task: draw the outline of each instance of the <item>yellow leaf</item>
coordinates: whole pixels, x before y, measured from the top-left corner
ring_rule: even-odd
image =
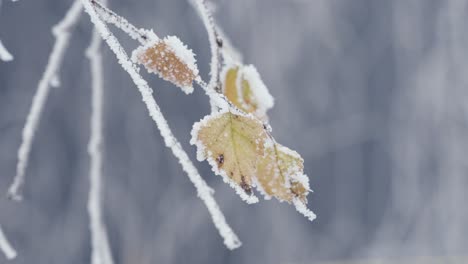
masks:
[[[195,59],[193,54],[176,36],[170,36],[163,39],[159,39],[148,42],[148,44],[137,48],[133,53],[132,58],[134,61],[144,65],[148,72],[157,74],[162,78],[180,87],[186,94],[193,92],[192,82],[198,77],[198,70],[195,63]]]
[[[309,192],[308,178],[303,172],[303,160],[298,153],[277,143],[273,143],[265,149],[265,155],[258,161],[257,168],[257,176],[259,187],[266,195],[275,197],[281,201],[286,201],[291,203],[295,197],[305,204],[308,201],[306,197]]]
[[[220,112],[208,116],[193,126],[191,143],[197,146],[197,156],[200,161],[206,159],[212,167],[215,173],[222,176],[224,180],[234,187],[239,195],[248,202],[256,202],[259,200],[252,193],[253,184],[255,177],[257,160],[264,155],[264,146],[265,142],[268,138],[261,122],[252,116],[227,112]]]
[[[222,73],[223,85],[223,94],[238,108],[247,113],[251,113],[260,119],[265,120],[267,110],[271,108],[274,103],[272,98],[254,66],[250,65],[226,65]]]

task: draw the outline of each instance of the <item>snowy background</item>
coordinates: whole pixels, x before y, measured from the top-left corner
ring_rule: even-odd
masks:
[[[315,263],[319,261],[416,256],[468,255],[468,191],[468,30],[468,0],[381,0],[218,0],[216,19],[244,55],[245,62],[255,64],[276,100],[275,108],[270,112],[273,133],[278,141],[302,154],[313,192],[309,197],[309,206],[319,217],[311,223],[287,204],[273,200],[247,206],[219,177],[213,175],[207,163],[196,163],[205,180],[216,190],[215,196],[228,220],[243,242],[243,247],[234,251],[227,250],[212,223],[208,213],[177,161],[164,145],[158,130],[148,115],[139,93],[108,48],[104,48],[105,72],[105,216],[115,263]],[[73,31],[72,41],[60,71],[61,87],[51,90],[32,149],[30,164],[26,174],[25,201],[16,204],[0,197],[0,224],[20,255],[12,263],[89,263],[90,241],[86,208],[89,160],[86,150],[89,133],[90,101],[90,68],[84,52],[90,41],[92,27],[86,14]],[[17,152],[25,119],[54,41],[50,28],[62,19],[72,0],[22,1],[14,3],[4,0],[0,13],[0,39],[15,57],[13,62],[0,62],[0,193],[5,194],[15,174]],[[138,26],[152,28],[160,35],[177,35],[195,51],[203,76],[207,76],[210,55],[206,32],[199,17],[186,0],[110,0],[110,7]],[[195,148],[189,145],[191,125],[209,112],[209,103],[200,88],[188,97],[173,85],[154,76],[144,75],[155,90],[155,97],[185,149],[195,160]],[[118,32],[119,37],[130,51],[137,44]],[[0,263],[7,262],[0,254]]]

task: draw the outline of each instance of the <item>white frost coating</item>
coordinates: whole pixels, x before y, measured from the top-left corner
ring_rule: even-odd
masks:
[[[108,23],[112,24],[124,32],[133,39],[138,41],[142,44],[146,44],[147,41],[154,38],[158,39],[157,35],[151,30],[149,30],[138,28],[129,22],[124,18],[120,16],[97,1],[93,0],[91,3],[102,20],[106,21]]]
[[[76,24],[81,14],[82,6],[79,0],[75,0],[73,4],[64,17],[57,25],[53,27],[52,32],[56,39],[55,43],[49,58],[46,68],[41,80],[39,82],[38,87],[33,99],[32,105],[22,132],[22,141],[18,153],[18,160],[15,178],[7,193],[11,199],[18,200],[23,199],[20,193],[20,189],[24,182],[24,177],[28,162],[29,154],[35,131],[37,128],[43,108],[49,92],[51,80],[55,77],[60,66],[64,55],[65,50],[68,46],[70,37],[69,29]]]
[[[252,179],[254,184],[254,185],[258,191],[259,191],[261,195],[262,194],[265,200],[271,200],[272,198],[272,196],[268,195],[264,189],[258,181],[258,179],[256,177]]]
[[[246,80],[250,85],[251,90],[253,94],[256,99],[258,106],[258,110],[259,114],[265,114],[267,110],[274,106],[274,99],[270,93],[269,93],[268,89],[262,80],[256,68],[252,65],[247,65],[240,68],[238,76],[242,76],[242,78]]]
[[[300,183],[303,187],[309,191],[311,191],[310,189],[309,182],[309,178],[303,173],[303,169],[298,167],[299,166],[290,166],[289,170],[285,172],[285,176],[288,181],[291,180],[291,181]],[[285,153],[285,154],[294,157],[292,158],[300,159],[303,164],[303,159],[300,155],[300,154],[295,151],[288,148],[279,144],[275,144],[276,148],[281,152]]]
[[[7,49],[4,46],[0,39],[0,60],[5,61],[5,62],[12,61],[14,59],[11,53],[9,53]]]
[[[102,206],[102,152],[101,148],[102,144],[104,87],[103,86],[103,68],[102,55],[100,49],[102,41],[98,32],[94,29],[90,46],[86,51],[86,55],[90,61],[91,75],[92,83],[91,87],[92,91],[90,137],[88,147],[88,152],[90,156],[90,160],[89,183],[90,187],[87,207],[89,216],[91,237],[91,264],[113,264],[112,254],[110,248],[105,224],[103,219]]]
[[[190,144],[197,146],[197,159],[200,161],[207,160],[211,167],[213,172],[217,175],[221,176],[224,182],[229,184],[244,201],[249,204],[257,203],[259,200],[254,194],[248,195],[235,181],[231,180],[224,170],[218,168],[216,160],[212,158],[210,154],[206,149],[204,144],[198,139],[198,135],[201,128],[206,126],[208,122],[219,117],[228,112],[228,110],[222,110],[224,111],[219,111],[206,116],[201,120],[193,125],[191,133],[191,137]]]
[[[197,68],[195,56],[192,50],[187,47],[178,37],[174,36],[166,36],[163,41],[168,45],[168,46],[176,55],[180,60],[186,64],[188,68],[192,71],[195,76],[198,76],[199,72],[198,68]]]
[[[11,245],[7,239],[5,235],[2,230],[1,225],[0,228],[0,251],[1,251],[5,254],[6,258],[10,260],[15,258],[17,256],[17,252],[16,251]]]
[[[146,105],[150,115],[155,122],[162,136],[167,147],[169,147],[177,158],[191,181],[196,187],[198,195],[203,201],[208,209],[212,218],[213,222],[220,234],[224,239],[224,244],[230,249],[234,249],[240,247],[241,243],[237,236],[226,222],[225,218],[212,195],[213,191],[206,183],[200,175],[186,153],[183,149],[178,141],[174,136],[172,132],[152,95],[153,90],[149,87],[147,83],[139,74],[134,64],[129,59],[123,48],[113,34],[109,31],[107,27],[94,10],[89,0],[81,0],[85,8],[96,28],[116,56],[123,69],[128,73],[139,90]]]
[[[316,219],[316,215],[310,210],[307,208],[305,204],[298,199],[294,197],[293,202],[293,203],[297,211],[303,215],[311,221],[315,220]]]
[[[199,12],[197,12],[201,18],[206,29],[208,34],[209,41],[211,53],[210,72],[210,79],[207,85],[207,90],[214,90],[217,85],[217,81],[219,76],[219,56],[217,40],[217,35],[214,22],[212,17],[204,0],[190,0],[190,2],[195,8]]]

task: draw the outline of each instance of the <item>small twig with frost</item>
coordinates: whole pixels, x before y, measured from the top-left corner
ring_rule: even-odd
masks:
[[[89,216],[92,248],[91,253],[91,264],[113,264],[113,260],[107,235],[106,227],[103,219],[102,206],[102,152],[101,148],[102,144],[103,104],[103,95],[104,91],[103,84],[103,68],[102,55],[100,50],[102,41],[97,31],[93,30],[92,40],[90,45],[86,52],[86,55],[90,62],[92,84],[91,85],[92,91],[91,106],[92,110],[91,115],[91,126],[90,137],[88,147],[88,152],[90,156],[90,168],[89,183],[90,187],[87,206]]]
[[[0,40],[0,60],[7,62],[13,60],[13,56],[6,48]],[[0,8],[1,10],[2,1],[3,0],[0,0]]]
[[[137,40],[143,45],[147,45],[148,42],[157,40],[160,38],[151,30],[146,29],[142,28],[139,28],[132,24],[124,18],[113,11],[106,7],[96,0],[90,0],[91,3],[98,16],[104,21],[113,25],[120,29],[133,39]],[[215,88],[211,87],[198,76],[195,80],[204,90],[206,94],[210,99],[212,105],[222,109],[229,107],[236,109],[236,107],[229,102],[222,93],[218,93]],[[219,64],[219,57],[220,56],[216,55],[216,61],[215,65]],[[215,80],[213,82],[216,87],[217,78],[212,78]],[[222,43],[220,39],[218,43]],[[219,75],[218,73],[213,76]],[[218,54],[219,52],[213,53]]]
[[[81,0],[85,8],[96,28],[116,56],[123,69],[128,73],[139,90],[146,105],[150,115],[157,125],[164,140],[166,146],[169,147],[196,188],[199,197],[203,200],[211,215],[214,224],[217,228],[220,234],[224,239],[225,245],[230,249],[234,249],[242,245],[237,236],[226,222],[225,218],[218,206],[212,195],[213,191],[206,183],[200,175],[186,153],[183,149],[178,141],[174,136],[167,122],[152,95],[153,90],[149,87],[147,83],[139,74],[133,63],[129,59],[123,48],[115,37],[100,18],[94,9],[91,0]]]
[[[5,235],[2,230],[2,228],[0,225],[0,251],[2,251],[6,257],[6,258],[10,260],[15,258],[17,256],[17,252],[16,251],[11,245],[7,239]]]
[[[0,60],[1,60],[6,62],[11,61],[14,59],[13,55],[9,52],[0,40]]]
[[[202,20],[205,27],[207,31],[209,40],[211,53],[210,72],[210,79],[207,85],[207,89],[211,90],[215,90],[216,92],[221,93],[221,87],[217,84],[219,84],[219,67],[220,61],[219,57],[220,53],[220,47],[222,47],[223,43],[222,39],[218,35],[212,16],[209,11],[207,6],[205,0],[191,0],[190,3],[194,6]]]
[[[52,31],[56,39],[53,49],[50,55],[46,69],[38,85],[38,88],[34,96],[31,108],[27,118],[25,126],[22,132],[22,141],[18,153],[18,160],[16,174],[13,182],[8,191],[8,196],[14,200],[21,200],[22,196],[20,190],[24,182],[25,171],[28,164],[29,155],[35,131],[37,128],[42,111],[50,89],[50,85],[60,67],[64,54],[65,50],[68,46],[70,37],[69,29],[75,25],[79,18],[81,13],[82,7],[79,0],[75,0],[73,4],[66,14],[63,20],[53,27]]]
[[[130,23],[124,18],[118,15],[114,12],[103,5],[99,1],[91,0],[91,4],[94,6],[96,11],[102,20],[115,26],[123,31],[133,39],[138,41],[142,44],[146,44],[150,37],[148,34],[152,35],[151,37],[157,36],[154,33],[154,32],[143,29],[139,29]]]

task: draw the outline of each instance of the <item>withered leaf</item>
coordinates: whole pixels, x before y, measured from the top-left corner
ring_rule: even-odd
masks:
[[[260,119],[265,120],[267,110],[273,106],[273,99],[260,77],[256,69],[251,65],[226,65],[222,73],[223,89],[224,95],[239,109],[247,113],[251,113]]]
[[[157,74],[162,78],[180,87],[187,94],[193,92],[192,82],[198,77],[198,71],[193,53],[175,36],[170,36],[163,39],[152,40],[147,44],[136,49],[133,53],[132,58],[134,61],[144,65],[148,72]]]
[[[265,148],[265,155],[259,159],[257,166],[257,176],[259,187],[266,195],[274,197],[281,201],[292,202],[294,198],[297,198],[305,204],[308,201],[306,197],[309,192],[308,178],[303,172],[303,160],[298,153],[288,148],[277,143],[273,143]]]
[[[268,138],[261,122],[254,117],[238,113],[224,112],[220,112],[208,116],[193,126],[191,143],[197,146],[198,159],[201,160],[207,159],[216,174],[223,176],[224,180],[231,184],[241,196],[244,199],[248,202],[254,202],[258,201],[256,198],[252,199],[252,192],[253,182],[256,172],[256,166],[258,159],[264,155],[264,149],[265,141]]]

